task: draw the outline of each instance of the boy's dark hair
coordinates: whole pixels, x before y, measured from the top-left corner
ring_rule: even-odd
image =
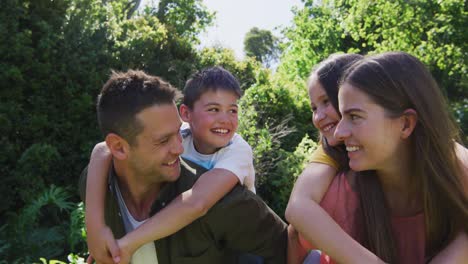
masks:
[[[186,83],[184,90],[184,96],[183,103],[192,109],[195,102],[200,98],[202,94],[208,91],[213,91],[222,90],[232,92],[239,98],[242,96],[242,91],[240,87],[239,83],[235,77],[228,71],[221,67],[215,66],[216,67],[207,68],[200,71],[192,75],[192,76]]]
[[[172,104],[181,96],[180,92],[169,84],[158,77],[149,75],[142,71],[130,70],[126,72],[117,72],[113,71],[109,79],[104,85],[97,99],[97,116],[100,128],[104,136],[110,133],[114,133],[120,136],[126,140],[132,145],[136,144],[135,138],[143,129],[143,125],[136,119],[136,115],[143,110],[154,105]]]

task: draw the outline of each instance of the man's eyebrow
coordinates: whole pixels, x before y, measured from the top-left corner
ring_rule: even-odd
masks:
[[[158,142],[169,137],[170,137],[175,134],[180,133],[180,129],[174,132],[169,132],[164,134],[158,135],[153,135],[152,137],[152,141],[157,143]]]

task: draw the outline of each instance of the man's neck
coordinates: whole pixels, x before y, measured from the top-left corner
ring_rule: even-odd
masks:
[[[126,167],[115,162],[114,165],[118,185],[126,206],[131,214],[137,221],[141,221],[149,218],[153,202],[157,199],[162,185],[162,183],[157,184],[138,181],[139,177],[135,177],[130,170]]]

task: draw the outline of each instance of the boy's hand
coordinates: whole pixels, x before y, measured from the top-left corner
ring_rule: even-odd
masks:
[[[120,250],[120,260],[119,264],[126,264],[130,263],[132,255],[135,253],[136,249],[132,245],[126,238],[126,236],[124,236],[124,237],[116,241]]]
[[[116,240],[115,240],[112,232],[109,227],[106,226],[95,232],[88,232],[88,236],[87,240],[88,246],[90,253],[90,257],[88,257],[87,263],[92,263],[93,257],[97,263],[102,264],[100,263],[109,264],[120,263],[120,250]]]
[[[91,161],[94,159],[103,160],[107,160],[111,158],[111,153],[106,143],[106,142],[102,141],[104,142],[97,143],[94,147],[91,154]]]

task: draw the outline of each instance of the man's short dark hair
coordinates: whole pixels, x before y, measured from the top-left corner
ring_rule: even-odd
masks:
[[[156,105],[172,104],[181,96],[180,92],[169,84],[158,77],[149,75],[142,71],[132,70],[125,72],[117,72],[113,71],[109,80],[105,83],[97,100],[97,115],[100,128],[104,136],[110,133],[114,133],[120,136],[126,140],[132,145],[136,144],[136,136],[143,130],[143,126],[136,118],[137,114],[146,108]]]
[[[242,91],[240,87],[239,83],[235,77],[228,71],[221,67],[215,66],[216,67],[207,68],[192,75],[192,76],[186,83],[184,90],[184,96],[183,103],[192,109],[195,102],[201,97],[203,93],[210,91],[215,91],[219,90],[228,91],[234,93],[239,99],[242,95]]]

